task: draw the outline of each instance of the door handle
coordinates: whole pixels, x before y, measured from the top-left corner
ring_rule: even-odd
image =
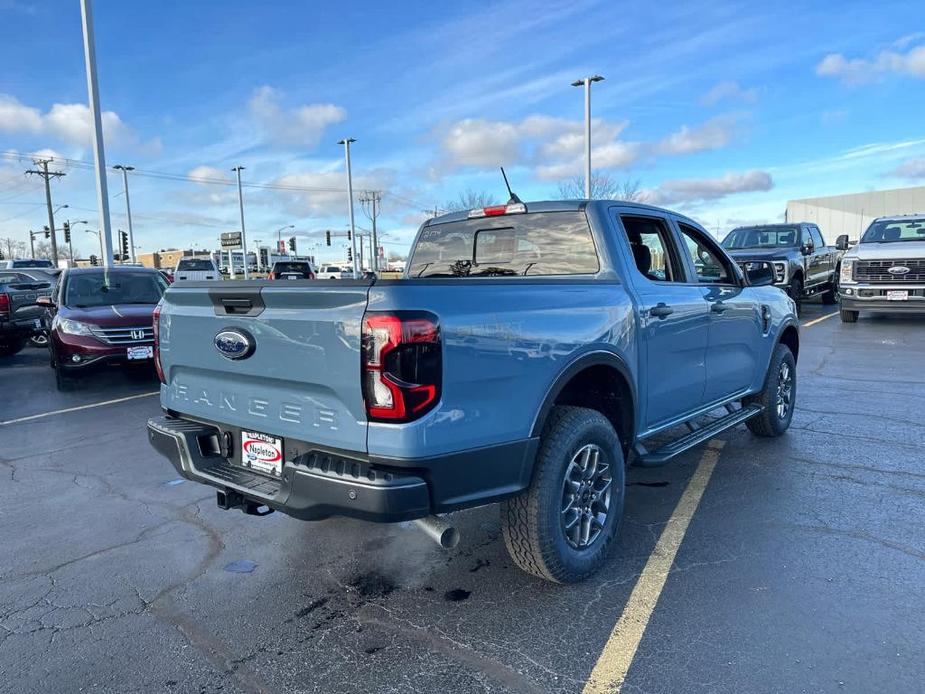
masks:
[[[729,308],[721,302],[717,302],[712,304],[711,305],[711,312],[721,314],[725,312]]]
[[[650,316],[662,319],[666,318],[674,312],[674,309],[664,303],[660,303],[649,309],[649,314]]]

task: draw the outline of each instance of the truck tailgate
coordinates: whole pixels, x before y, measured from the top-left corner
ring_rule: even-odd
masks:
[[[160,354],[167,385],[162,386],[161,398],[163,406],[185,415],[275,436],[288,437],[341,449],[366,452],[367,425],[360,381],[360,326],[367,302],[368,284],[359,282],[322,283],[305,281],[284,283],[254,282],[173,285],[165,294],[160,316]],[[244,358],[228,358],[216,347],[216,336],[225,330],[242,334],[252,342],[251,353]]]

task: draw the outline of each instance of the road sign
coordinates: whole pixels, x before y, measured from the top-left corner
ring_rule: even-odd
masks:
[[[226,232],[221,234],[220,240],[222,248],[227,250],[240,249],[242,246],[242,232]]]

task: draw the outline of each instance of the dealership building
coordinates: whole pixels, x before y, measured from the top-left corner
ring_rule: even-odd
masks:
[[[884,216],[921,213],[925,214],[925,186],[913,187],[787,201],[786,221],[795,222],[803,221],[816,223],[822,231],[826,239],[835,239],[838,235],[847,234],[851,241],[856,241],[874,218]]]

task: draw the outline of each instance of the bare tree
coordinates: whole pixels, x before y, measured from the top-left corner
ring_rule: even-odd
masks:
[[[460,193],[458,199],[446,202],[443,206],[447,211],[460,211],[485,207],[498,204],[495,197],[491,194],[484,191],[476,192],[471,189],[467,189],[464,193]]]
[[[591,180],[591,197],[595,199],[605,199],[635,202],[643,202],[647,198],[638,179],[630,179],[616,180],[608,174],[603,173],[592,173]],[[579,199],[584,197],[584,176],[577,175],[559,183],[558,189],[561,197],[565,199]]]
[[[14,239],[10,237],[5,237],[7,238],[0,239],[0,247],[5,251],[5,257],[10,259],[15,257],[14,252],[14,248],[16,248],[18,242]]]

